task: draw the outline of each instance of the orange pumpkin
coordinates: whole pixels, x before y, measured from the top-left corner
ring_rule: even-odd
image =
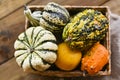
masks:
[[[82,61],[81,70],[83,71],[87,71],[89,75],[90,74],[93,75],[94,74],[101,70],[102,70],[102,69],[105,65],[106,64],[108,63],[109,57],[109,53],[107,49],[102,45],[98,42],[84,55],[83,59],[82,57]]]
[[[58,55],[57,53],[58,56],[56,62],[55,61],[56,66],[62,70],[69,71],[75,69],[80,62],[82,55],[82,53],[78,50],[74,50],[70,48],[69,47],[66,43],[62,43],[58,45]]]

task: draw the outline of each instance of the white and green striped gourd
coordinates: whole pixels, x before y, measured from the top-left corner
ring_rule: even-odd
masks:
[[[40,27],[31,27],[29,28],[24,32],[19,35],[17,40],[15,41],[14,45],[15,51],[14,56],[16,57],[16,61],[18,64],[18,65],[22,67],[24,71],[28,72],[35,71],[43,71],[47,69],[55,62],[57,58],[57,54],[56,54],[58,47],[56,43],[56,39],[52,33],[50,31],[46,30],[43,28],[39,26]]]
[[[44,8],[44,10],[42,14],[42,17],[40,19],[40,25],[41,25],[46,29],[52,32],[60,32],[69,21],[70,20],[70,16],[68,11],[62,6],[58,4],[53,2],[49,2]]]

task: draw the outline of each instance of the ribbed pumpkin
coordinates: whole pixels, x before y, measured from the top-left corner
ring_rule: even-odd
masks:
[[[46,30],[41,27],[33,27],[29,28],[24,32],[19,35],[17,40],[15,41],[14,45],[15,51],[14,56],[16,57],[16,61],[18,64],[18,65],[22,67],[24,71],[30,72],[33,71],[43,71],[49,68],[56,60],[57,56],[56,52],[57,52],[58,47],[56,43],[56,39],[53,34],[49,31]]]
[[[47,4],[44,8],[44,10],[42,14],[42,18],[40,18],[40,25],[41,25],[45,28],[53,32],[60,32],[68,22],[70,17],[69,13],[68,12],[65,8],[60,5],[53,2],[51,2]]]
[[[99,11],[92,9],[87,9],[83,11],[74,16],[73,20],[72,18],[70,22],[70,23],[67,24],[64,29],[63,33],[63,37],[64,41],[66,41],[72,49],[73,48],[81,48],[79,49],[83,50],[89,47],[98,41],[102,40],[105,36],[107,31],[108,31],[108,21],[106,17]]]
[[[95,74],[101,70],[102,70],[102,69],[105,65],[106,64],[108,63],[109,57],[109,53],[107,49],[102,45],[98,42],[99,43],[97,43],[86,53],[82,59],[82,63],[81,68],[82,71],[86,71],[89,72],[87,73],[91,75]]]

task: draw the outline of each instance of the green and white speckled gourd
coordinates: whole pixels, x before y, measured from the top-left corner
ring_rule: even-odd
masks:
[[[63,33],[63,37],[64,41],[68,43],[71,48],[81,48],[79,49],[84,50],[92,46],[92,45],[98,41],[102,40],[105,37],[108,30],[108,19],[99,11],[92,9],[87,9],[83,11],[74,16],[74,17],[65,27]]]
[[[24,71],[28,72],[39,71],[43,71],[47,69],[55,62],[57,58],[57,53],[56,55],[58,47],[56,43],[56,39],[52,33],[50,31],[46,30],[43,28],[39,26],[40,27],[31,27],[29,28],[24,32],[19,35],[17,40],[15,41],[14,45],[15,51],[14,56],[16,57],[16,61],[18,64],[18,65],[22,67]]]
[[[42,18],[40,18],[40,25],[45,26],[43,27],[53,32],[61,32],[59,31],[63,30],[64,26],[69,22],[70,16],[68,11],[62,6],[53,2],[51,2],[47,4],[44,8],[44,10],[42,14]]]

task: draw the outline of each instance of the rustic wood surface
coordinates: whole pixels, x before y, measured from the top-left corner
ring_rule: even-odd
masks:
[[[9,0],[0,0],[0,13],[1,17],[0,15],[0,20],[8,15],[14,11],[20,8],[22,8],[20,7],[24,4],[26,4],[32,0],[23,0],[25,1],[17,0],[11,0],[13,1]]]
[[[120,0],[111,0],[101,5],[105,6],[109,6],[110,9],[112,13],[114,13],[120,15],[120,8],[119,10],[120,4]]]
[[[25,22],[25,18],[23,12],[23,6],[24,4],[31,5],[42,5],[46,4],[51,1],[57,2],[58,3],[62,5],[88,5],[102,5],[109,6],[111,11],[112,12],[120,15],[120,8],[119,10],[120,4],[120,0],[109,0],[111,1],[105,0],[93,0],[95,1],[87,0],[67,0],[69,1],[61,0],[23,0],[25,1],[17,0],[0,0],[0,33],[0,66],[0,72],[1,72],[0,76],[0,80],[59,80],[69,80],[71,79],[69,78],[64,78],[48,77],[44,77],[37,75],[24,73],[20,67],[19,68],[16,62],[15,63],[15,58],[13,58],[14,50],[13,45],[15,40],[19,34],[25,30],[24,28]],[[87,80],[87,78],[85,77],[81,77],[79,78],[72,78],[71,80],[75,80],[79,79],[83,80]],[[95,80],[91,77],[89,77],[89,80]],[[95,79],[97,80],[97,78]]]

